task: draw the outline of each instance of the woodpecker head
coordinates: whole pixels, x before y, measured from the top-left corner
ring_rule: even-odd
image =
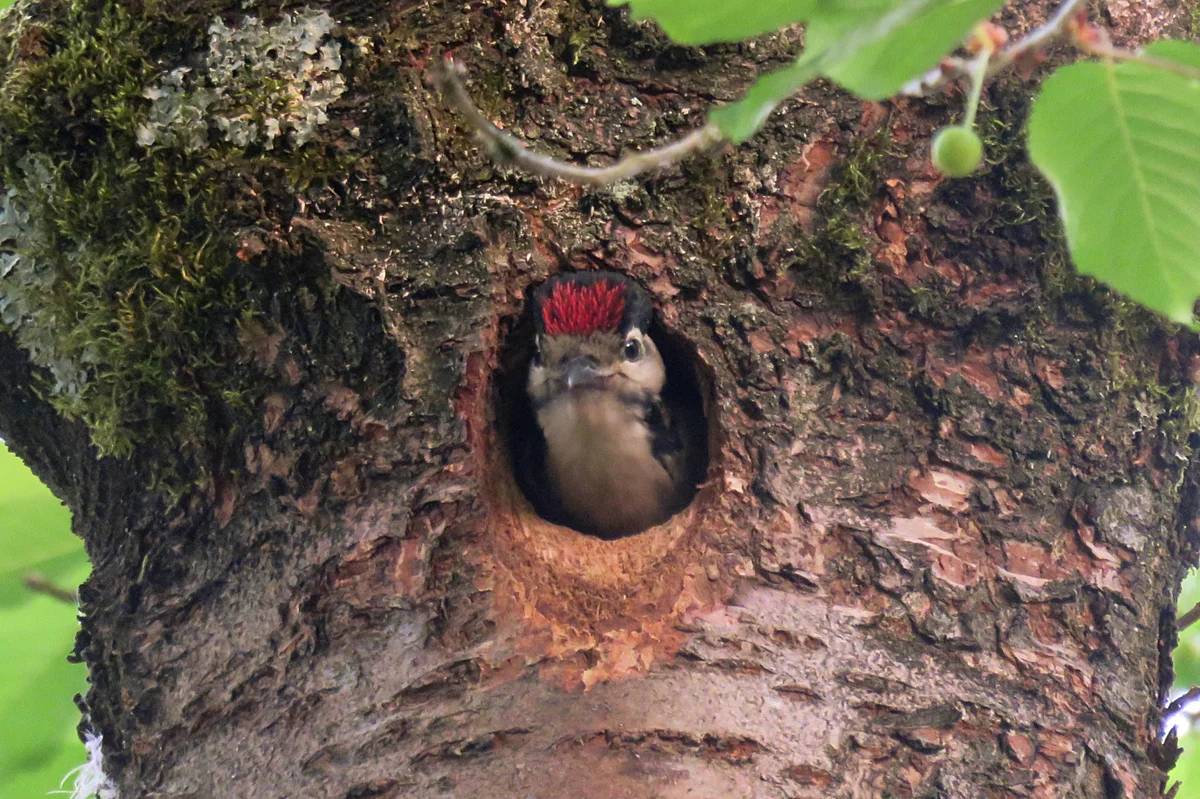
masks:
[[[647,335],[653,313],[650,298],[636,283],[612,271],[563,274],[550,279],[534,294],[532,306],[537,334],[537,350],[529,369],[526,387],[541,435],[530,435],[519,459],[518,480],[542,517],[606,539],[637,533],[667,520],[693,497],[707,463],[702,408],[688,399],[687,385],[677,383],[679,372],[673,370],[671,386],[658,345]]]
[[[651,300],[640,287],[622,275],[609,272],[565,273],[550,279],[535,293],[534,302],[537,348],[529,373],[527,390],[535,408],[541,408],[560,399],[579,398],[590,392],[605,391],[630,402],[658,396],[666,380],[662,357],[647,332],[652,314]]]

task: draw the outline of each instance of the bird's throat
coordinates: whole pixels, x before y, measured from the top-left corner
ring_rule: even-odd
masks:
[[[547,476],[566,513],[578,528],[606,536],[627,535],[661,522],[669,515],[674,491],[672,479],[664,467],[653,455],[650,435],[643,413],[637,405],[623,401],[612,393],[583,391],[560,396],[538,411],[537,417],[547,443]]]

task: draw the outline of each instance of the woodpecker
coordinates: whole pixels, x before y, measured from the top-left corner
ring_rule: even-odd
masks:
[[[533,295],[536,349],[529,368],[526,389],[544,445],[524,483],[534,485],[531,498],[545,517],[602,538],[616,538],[636,533],[666,520],[691,500],[704,467],[702,418],[681,400],[680,386],[669,386],[661,352],[648,332],[653,312],[651,299],[635,282],[615,272],[564,273],[547,281]]]

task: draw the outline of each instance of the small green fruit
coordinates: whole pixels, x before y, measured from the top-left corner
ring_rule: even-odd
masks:
[[[982,142],[978,135],[970,128],[962,126],[947,126],[938,131],[934,138],[932,146],[932,162],[945,175],[951,177],[964,177],[970,175],[979,165],[982,155]]]

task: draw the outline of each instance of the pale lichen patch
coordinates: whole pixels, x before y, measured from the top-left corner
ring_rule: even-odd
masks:
[[[147,119],[136,130],[138,143],[145,148],[155,144],[178,147],[189,153],[201,150],[215,139],[243,148],[257,143],[270,150],[283,135],[297,148],[311,139],[317,127],[328,122],[327,107],[344,92],[346,84],[341,72],[341,43],[328,37],[336,24],[325,10],[304,9],[269,27],[250,15],[233,29],[217,18],[208,28],[209,46],[201,68],[178,67],[164,74],[157,84],[146,89],[142,95],[152,102]]]
[[[87,370],[82,360],[85,350],[77,356],[67,353],[60,344],[62,334],[54,305],[44,301],[55,289],[60,277],[52,266],[35,257],[33,252],[45,249],[47,234],[37,224],[26,203],[37,198],[21,196],[14,188],[0,195],[0,328],[11,331],[36,365],[46,368],[53,378],[53,393],[78,398],[88,378]],[[50,165],[45,158],[26,156],[20,163],[26,185],[33,194],[52,190],[54,183]]]

